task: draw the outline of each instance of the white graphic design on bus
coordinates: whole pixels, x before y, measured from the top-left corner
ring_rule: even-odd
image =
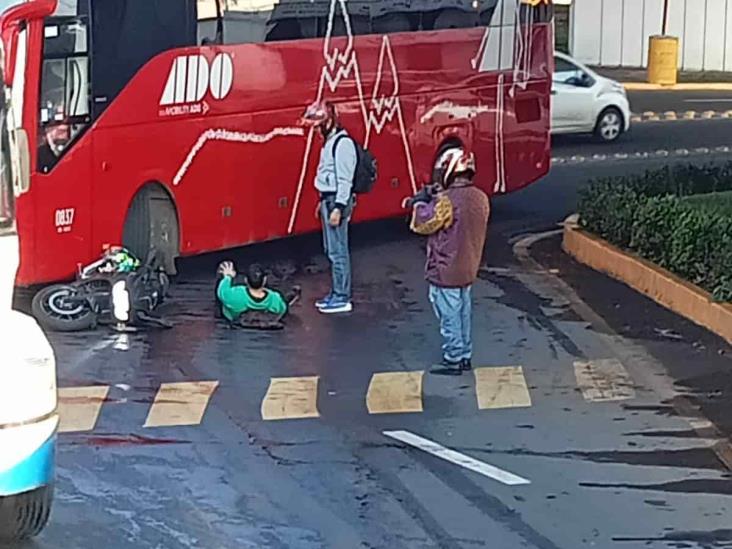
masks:
[[[210,129],[205,131],[199,138],[178,170],[173,180],[174,186],[178,186],[188,171],[194,160],[207,142],[212,141],[222,141],[240,143],[250,143],[261,144],[269,142],[276,137],[295,136],[304,137],[304,129],[297,127],[282,127],[274,129],[266,134],[245,133],[220,129]]]
[[[329,16],[323,50],[324,60],[316,101],[322,101],[327,83],[329,92],[335,93],[339,85],[343,80],[352,76],[355,80],[366,133],[363,143],[365,147],[369,147],[372,138],[371,129],[378,136],[396,114],[399,125],[412,189],[416,191],[416,180],[406,131],[398,95],[399,88],[398,73],[388,36],[384,35],[380,53],[377,79],[369,106],[367,105],[361,78],[357,55],[353,47],[354,40],[346,0],[331,0]],[[314,133],[312,129],[308,135],[302,163],[300,176],[296,190],[287,233],[293,233],[306,175],[308,170],[308,162],[312,148]],[[342,15],[346,32],[346,44],[342,54],[338,47],[334,46],[333,27],[338,6]],[[385,71],[393,81],[393,87],[388,94],[381,93],[381,83]],[[385,62],[388,58],[388,64],[385,68]]]

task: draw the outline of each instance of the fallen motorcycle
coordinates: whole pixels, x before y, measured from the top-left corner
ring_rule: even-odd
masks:
[[[99,325],[109,325],[119,329],[132,329],[136,326],[147,325],[169,328],[170,324],[152,314],[164,301],[168,293],[170,282],[159,261],[156,253],[152,249],[144,264],[126,248],[112,247],[103,254],[100,259],[80,269],[74,282],[66,284],[56,284],[44,288],[37,293],[32,302],[32,313],[41,326],[51,331],[71,332],[91,329]]]

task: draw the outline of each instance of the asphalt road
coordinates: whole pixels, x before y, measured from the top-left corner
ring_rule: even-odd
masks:
[[[729,120],[707,120],[644,122],[633,124],[629,132],[621,136],[616,143],[610,144],[599,143],[590,136],[580,135],[569,135],[555,136],[553,140],[553,157],[569,160],[573,157],[581,157],[591,161],[595,155],[605,156],[604,161],[615,162],[614,154],[632,155],[638,153],[653,153],[664,151],[672,156],[679,157],[679,154],[691,154],[698,149],[709,149],[694,153],[698,156],[714,154],[716,147],[732,147],[732,119]]]
[[[667,111],[683,112],[692,110],[701,111],[711,110],[716,111],[725,111],[732,110],[732,91],[654,91],[648,92],[632,91],[628,93],[632,111],[636,113],[641,113],[647,111],[652,111],[661,113]]]
[[[303,285],[303,298],[283,332],[231,331],[213,319],[212,272],[221,254],[184,261],[167,313],[176,329],[119,336],[105,333],[52,336],[59,363],[65,433],[60,434],[56,506],[48,530],[27,548],[217,548],[587,548],[729,547],[729,476],[706,441],[690,433],[689,421],[669,411],[678,391],[664,361],[635,348],[630,359],[626,348],[575,313],[568,295],[514,254],[511,246],[526,234],[553,227],[574,209],[577,191],[593,176],[639,170],[670,159],[601,160],[557,167],[548,178],[521,192],[496,200],[486,255],[487,266],[475,288],[475,372],[454,379],[421,374],[439,355],[439,338],[422,279],[423,245],[398,221],[358,227],[354,232],[355,313],[338,319],[319,316],[310,304],[327,289],[327,275],[315,236],[250,248],[229,254],[242,265],[255,259],[269,265],[281,278]],[[626,140],[604,151],[650,149],[687,140],[690,126],[681,123],[636,127]],[[729,125],[695,121],[694,143],[707,147],[725,138]],[[589,144],[574,139],[556,148],[555,155],[592,150]]]

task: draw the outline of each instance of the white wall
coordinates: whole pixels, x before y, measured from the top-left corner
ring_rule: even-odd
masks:
[[[663,0],[573,0],[570,35],[570,50],[575,57],[588,64],[609,66],[646,67],[649,37],[661,33]],[[732,0],[669,0],[668,35],[679,37],[679,67],[686,70],[732,70]]]

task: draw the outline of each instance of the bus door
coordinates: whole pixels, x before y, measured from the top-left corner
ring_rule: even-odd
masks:
[[[91,123],[88,39],[88,26],[86,17],[49,17],[44,21],[41,73],[37,119],[38,123],[36,169],[33,190],[35,209],[36,245],[61,250],[72,257],[89,258],[93,252],[90,248],[91,208],[91,148],[89,135],[85,134]],[[40,254],[39,261],[54,261],[54,254]],[[49,272],[49,265],[37,265],[39,272]]]

